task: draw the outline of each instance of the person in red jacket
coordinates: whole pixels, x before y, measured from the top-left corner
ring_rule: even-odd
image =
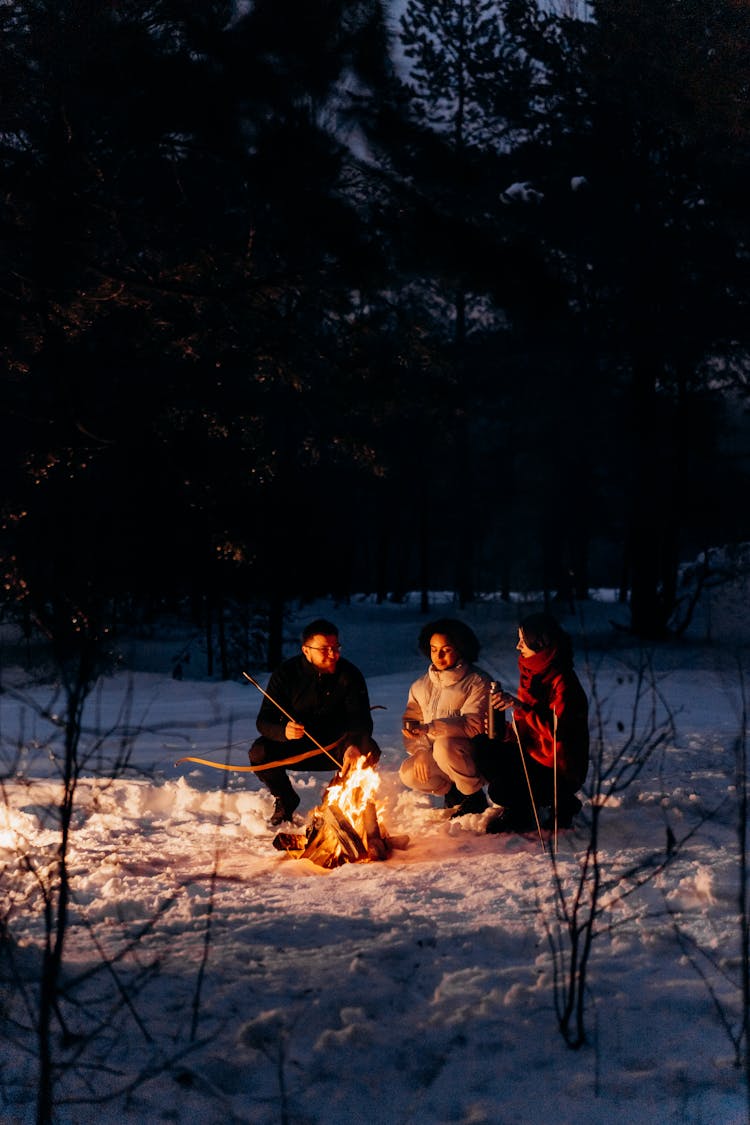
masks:
[[[553,820],[556,797],[558,827],[569,827],[573,816],[583,807],[576,794],[583,784],[588,770],[589,756],[588,700],[575,671],[571,638],[551,614],[539,613],[524,618],[518,630],[519,684],[516,695],[501,690],[491,694],[490,703],[494,710],[501,712],[512,710],[512,720],[504,727],[502,740],[492,749],[491,762],[484,771],[489,775],[488,795],[495,804],[502,806],[502,813],[488,822],[487,832],[522,832],[535,829],[536,824],[529,786],[537,812],[549,809],[548,818]]]

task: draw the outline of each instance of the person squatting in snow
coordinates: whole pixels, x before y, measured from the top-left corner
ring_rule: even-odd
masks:
[[[503,716],[512,708],[512,723],[501,721],[495,739],[484,742],[480,758],[482,769],[489,783],[488,793],[493,803],[502,806],[502,812],[488,822],[486,831],[490,833],[534,831],[536,824],[529,787],[537,810],[551,810],[540,818],[541,827],[552,827],[556,789],[558,827],[570,827],[572,818],[583,806],[576,794],[583,784],[589,765],[588,699],[575,672],[571,638],[552,615],[539,613],[524,618],[518,630],[519,684],[516,695],[500,690],[490,696],[490,705]]]
[[[248,752],[252,766],[282,760],[299,753],[314,749],[317,743],[327,751],[306,759],[298,768],[313,771],[332,771],[337,761],[340,765],[364,755],[371,766],[379,760],[382,751],[372,737],[373,725],[366,681],[359,669],[342,657],[338,626],[324,619],[316,619],[303,628],[301,635],[301,653],[283,662],[272,675],[258,714],[256,724],[259,734]],[[276,799],[270,821],[274,826],[291,819],[300,802],[283,765],[259,771],[256,775]]]
[[[484,732],[488,710],[490,676],[474,666],[480,650],[479,641],[471,629],[461,621],[445,618],[426,624],[418,636],[418,648],[431,662],[425,674],[411,685],[403,718],[404,747],[408,755],[399,770],[401,781],[410,788],[444,797],[445,807],[454,809],[452,817],[484,812],[488,805],[483,789],[484,780],[477,767],[472,739]]]

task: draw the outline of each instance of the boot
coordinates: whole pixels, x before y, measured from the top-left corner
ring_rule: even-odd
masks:
[[[573,817],[581,811],[582,803],[578,797],[574,795],[564,797],[559,803],[558,808],[558,828],[565,829],[572,827]],[[554,814],[552,814],[552,821],[554,824]]]
[[[515,809],[506,807],[501,810],[499,814],[488,821],[485,831],[490,834],[516,833],[521,834],[536,830],[536,824],[531,811],[526,811],[520,808]]]
[[[271,793],[275,799],[274,809],[270,819],[270,824],[275,827],[284,821],[291,821],[294,812],[300,803],[300,799],[293,788],[286,771],[282,766],[265,770],[257,775],[259,780]],[[255,764],[265,759],[257,742],[250,752],[250,760]]]
[[[452,784],[451,787],[444,796],[444,807],[447,809],[454,808],[459,805],[460,805],[464,798],[464,795],[460,793],[455,784]]]
[[[285,821],[292,821],[294,812],[300,803],[300,799],[289,783],[289,793],[276,797],[273,813],[270,818],[270,824],[275,827]]]
[[[484,812],[488,808],[488,803],[485,795],[483,789],[480,789],[472,794],[463,796],[461,801],[452,814],[450,819],[455,819],[468,814]]]

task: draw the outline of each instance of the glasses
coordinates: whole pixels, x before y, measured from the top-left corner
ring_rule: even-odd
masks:
[[[333,646],[320,646],[320,647],[305,645],[304,647],[312,651],[316,651],[328,655],[339,655],[341,651],[341,645]]]

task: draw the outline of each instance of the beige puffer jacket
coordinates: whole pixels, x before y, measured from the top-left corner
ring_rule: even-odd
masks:
[[[485,731],[489,692],[490,676],[466,662],[460,662],[450,669],[438,672],[431,664],[425,675],[412,684],[403,718],[415,718],[430,725],[427,732],[416,738],[404,740],[405,749],[411,754],[422,748],[428,748],[435,739],[442,736],[471,738]]]

